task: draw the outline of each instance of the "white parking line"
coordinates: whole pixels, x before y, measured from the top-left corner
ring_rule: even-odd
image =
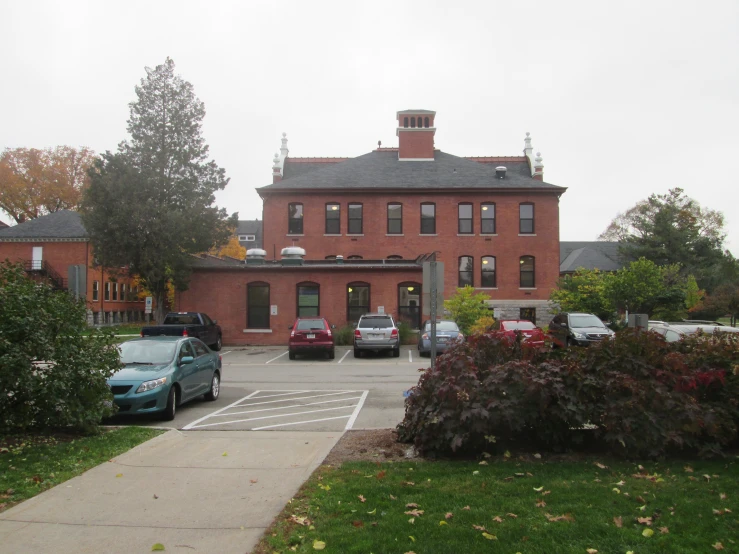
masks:
[[[347,350],[347,351],[344,355],[337,363],[339,363],[339,364],[348,356],[349,352],[349,350]]]
[[[333,420],[339,419],[343,419],[351,416],[339,416],[337,417],[320,419],[295,422],[286,423],[260,427],[252,429],[254,431],[269,429],[279,427],[289,426],[296,425]]]
[[[369,391],[364,391],[364,392],[354,411],[346,425],[344,430],[350,430],[352,427],[362,407],[367,396]]]
[[[255,392],[247,396],[236,401],[231,404],[220,409],[212,413],[202,417],[198,419],[183,427],[182,430],[188,430],[192,428],[198,423],[218,414],[234,406],[258,393],[260,391],[255,391]]]
[[[410,349],[408,352],[409,360],[409,362],[413,362],[412,356],[412,352]]]
[[[237,412],[231,412],[227,414],[214,414],[213,417],[224,417],[252,413],[268,411],[281,410],[291,408],[299,408],[305,406],[320,405],[329,403],[344,402],[351,400],[362,399],[364,396],[357,396],[355,397],[351,397],[344,399],[333,400],[294,405],[269,408],[265,408],[257,410],[252,410]]]
[[[224,425],[249,421],[254,421],[266,419],[270,419],[283,417],[298,416],[308,413],[314,413],[352,408],[356,408],[357,405],[353,405],[349,406],[345,406],[332,408],[328,408],[317,410],[313,410],[305,412],[300,412],[285,414],[280,414],[260,417],[252,418],[248,418],[208,424],[198,426],[197,428],[201,428],[219,425]]]
[[[231,353],[234,351],[224,351],[220,352],[220,355],[223,356]]]
[[[331,393],[301,397],[298,397],[290,399],[291,400],[307,399],[314,398],[330,396],[334,396],[343,394],[347,394],[359,392],[360,391],[340,391]],[[248,407],[263,404],[269,404],[283,402],[286,400],[272,400],[274,401],[260,402],[256,402],[248,404],[244,404],[237,407]],[[252,399],[258,399],[263,397],[256,397]],[[309,391],[301,391],[304,392],[311,392]]]
[[[294,390],[296,391],[291,391],[286,393],[270,395],[265,395],[257,397],[258,399],[277,397],[284,396],[288,396],[294,394],[300,394],[308,392],[312,392],[308,390]],[[272,391],[256,391],[259,392],[274,392]]]
[[[265,364],[269,364],[269,363],[278,359],[282,357],[287,354],[288,354],[288,351],[285,351],[285,352],[278,356],[272,359],[265,362]]]

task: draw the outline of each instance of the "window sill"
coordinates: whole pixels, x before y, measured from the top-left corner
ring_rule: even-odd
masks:
[[[479,237],[480,236],[487,237],[495,237],[499,235],[496,233],[480,233]]]
[[[352,237],[363,237],[364,235],[363,233],[359,234],[347,233],[347,235],[345,236]]]
[[[386,236],[391,237],[404,237],[404,234],[391,234],[387,233]]]
[[[419,236],[428,237],[433,237],[440,236],[436,233],[432,234],[429,234],[419,233]]]
[[[243,333],[272,333],[272,329],[243,329]]]
[[[476,290],[498,290],[498,287],[477,287]]]
[[[473,237],[476,235],[473,233],[457,233],[457,236],[460,237]]]
[[[322,236],[327,237],[340,237],[344,235],[340,234],[325,234]]]
[[[519,287],[519,290],[537,290],[537,288],[535,287]]]
[[[304,234],[291,234],[289,233],[285,236],[290,237],[302,237],[306,235]]]
[[[518,236],[521,237],[535,237],[538,236],[534,233],[519,233]]]

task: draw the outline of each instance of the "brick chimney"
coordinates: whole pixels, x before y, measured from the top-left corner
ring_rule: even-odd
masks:
[[[434,140],[435,130],[434,121],[436,111],[420,110],[407,110],[397,112],[398,127],[396,133],[399,138],[399,161],[434,161]]]

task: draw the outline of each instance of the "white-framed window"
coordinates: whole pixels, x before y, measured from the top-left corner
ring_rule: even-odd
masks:
[[[238,235],[238,240],[242,242],[254,242],[256,239],[255,235]]]

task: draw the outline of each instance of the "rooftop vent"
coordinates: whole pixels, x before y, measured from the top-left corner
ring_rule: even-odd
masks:
[[[247,249],[246,256],[246,265],[264,265],[266,254],[267,254],[265,250],[257,248]]]
[[[505,166],[499,166],[495,168],[496,172],[496,178],[501,179],[505,178],[506,173],[507,169]]]
[[[282,265],[303,265],[303,259],[306,254],[306,252],[303,248],[295,246],[292,246],[281,249],[281,253],[282,261]]]

